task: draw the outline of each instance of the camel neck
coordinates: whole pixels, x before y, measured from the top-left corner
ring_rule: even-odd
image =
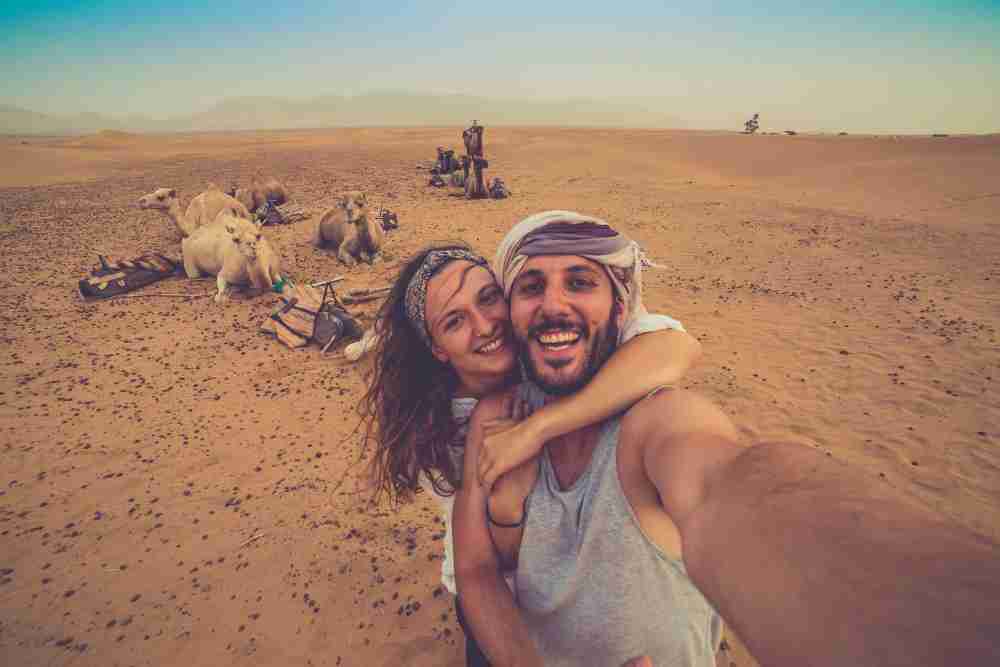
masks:
[[[182,211],[179,201],[175,199],[170,204],[166,212],[167,213],[167,217],[171,219],[182,233],[187,237],[193,231],[191,223],[190,225]]]
[[[169,217],[173,218],[176,223],[180,226],[184,225],[186,222],[183,212],[178,200],[175,200],[171,202],[167,211]]]

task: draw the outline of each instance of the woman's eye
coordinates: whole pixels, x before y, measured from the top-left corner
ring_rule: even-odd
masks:
[[[451,318],[445,322],[444,331],[451,331],[455,329],[459,324],[461,318],[457,317],[453,317],[455,318]]]
[[[578,290],[586,289],[592,287],[593,287],[593,282],[583,279],[573,279],[569,282],[571,289]]]
[[[500,294],[499,290],[493,290],[484,294],[481,299],[481,303],[484,305],[491,305],[495,303],[499,298]]]
[[[536,295],[541,291],[541,287],[540,283],[527,283],[520,286],[518,290],[520,294],[525,295]]]

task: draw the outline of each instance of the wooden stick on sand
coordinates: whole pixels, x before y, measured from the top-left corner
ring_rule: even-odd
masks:
[[[239,547],[240,548],[244,547],[262,537],[266,535],[266,532],[262,532],[256,534],[247,540],[242,543]]]
[[[328,284],[334,284],[341,281],[345,280],[345,276],[337,276],[333,278],[328,280],[314,282],[309,284],[311,287],[316,288],[324,287]]]
[[[343,304],[354,304],[373,300],[385,297],[390,292],[392,288],[388,287],[370,288],[363,288],[351,290],[342,298]]]
[[[125,294],[108,297],[104,300],[131,298],[152,297],[194,298],[199,298],[209,296],[213,294],[213,292],[209,292],[207,293],[198,294],[176,293],[156,293],[134,294]]]

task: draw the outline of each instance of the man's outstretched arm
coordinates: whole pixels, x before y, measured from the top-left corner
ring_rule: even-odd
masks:
[[[1000,546],[943,518],[922,503],[863,470],[843,464],[810,447],[792,443],[762,443],[746,448],[739,445],[725,415],[708,400],[688,392],[670,392],[649,398],[630,412],[632,434],[642,439],[645,472],[660,492],[663,506],[680,530],[684,561],[691,578],[763,664],[792,667],[800,665],[926,665],[935,666],[1000,664]]]
[[[459,599],[467,621],[477,642],[495,667],[510,665],[541,666],[542,662],[535,649],[512,593],[500,572],[501,566],[488,529],[486,514],[488,488],[479,485],[476,474],[476,463],[483,436],[483,422],[506,415],[502,396],[492,396],[482,400],[473,414],[466,446],[463,483],[456,496],[453,523],[455,534],[456,577]]]

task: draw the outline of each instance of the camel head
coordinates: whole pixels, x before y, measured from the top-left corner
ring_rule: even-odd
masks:
[[[360,191],[350,191],[341,194],[338,200],[337,206],[345,212],[347,222],[351,224],[360,224],[366,221],[367,215],[367,206],[368,204],[366,195]]]
[[[159,188],[153,192],[143,196],[138,201],[139,208],[144,210],[148,209],[157,210],[168,210],[173,203],[177,201],[177,193],[175,189],[171,188]]]
[[[250,261],[256,260],[258,251],[258,246],[262,240],[262,234],[259,226],[246,220],[238,219],[232,219],[226,222],[226,231],[232,237],[232,241],[236,246],[240,253]]]

